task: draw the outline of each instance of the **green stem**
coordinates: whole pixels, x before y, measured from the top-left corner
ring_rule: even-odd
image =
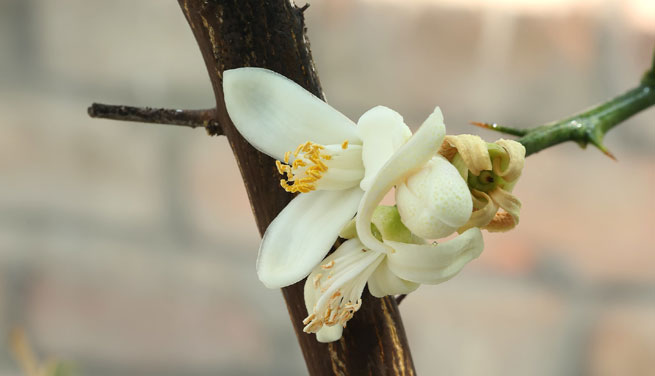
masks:
[[[531,130],[523,137],[518,140],[526,147],[526,155],[533,154],[551,146],[567,141],[575,141],[584,147],[589,143],[591,143],[607,154],[611,156],[602,143],[605,133],[621,122],[641,111],[655,104],[655,84],[646,78],[648,74],[639,86],[619,96],[586,111],[563,120],[537,127]]]
[[[494,124],[473,122],[475,125],[507,134],[521,136],[517,141],[523,144],[526,149],[526,156],[566,141],[574,141],[584,147],[591,143],[607,155],[614,158],[604,145],[603,140],[606,133],[615,126],[632,116],[649,107],[655,105],[655,51],[654,49],[651,68],[643,75],[640,85],[623,94],[580,113],[564,119],[529,129],[518,129],[500,126]]]

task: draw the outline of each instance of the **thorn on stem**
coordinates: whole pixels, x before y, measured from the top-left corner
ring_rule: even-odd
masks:
[[[613,153],[612,153],[603,145],[599,143],[592,141],[592,144],[598,148],[602,153],[616,162],[618,162],[617,158],[615,157]]]
[[[472,121],[469,123],[472,124],[472,125],[487,129],[493,129],[493,125],[489,123],[485,123]]]
[[[606,149],[601,151],[610,158],[616,162],[618,162],[617,158],[608,150]]]
[[[600,150],[604,154],[608,157],[615,161],[618,161],[614,154],[610,152],[607,148],[603,143],[603,138],[604,134],[598,128],[594,128],[594,131],[589,131],[588,136],[589,143],[590,143]]]
[[[491,130],[520,137],[525,136],[528,132],[528,130],[501,126],[495,123],[471,122],[471,124],[482,128]]]

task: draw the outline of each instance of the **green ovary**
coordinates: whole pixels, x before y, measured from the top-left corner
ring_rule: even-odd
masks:
[[[506,183],[500,176],[496,175],[493,171],[489,170],[484,170],[477,176],[473,174],[469,171],[467,182],[470,188],[478,190],[487,193],[492,191],[497,187],[503,188]]]

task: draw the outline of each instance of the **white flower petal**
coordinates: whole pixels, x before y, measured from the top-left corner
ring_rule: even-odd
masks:
[[[498,187],[490,192],[489,195],[494,203],[504,209],[506,212],[497,212],[491,221],[483,227],[485,229],[490,232],[505,232],[514,228],[519,222],[519,217],[521,205],[521,201],[511,193],[501,188]]]
[[[358,204],[363,194],[359,187],[355,187],[348,190],[336,191],[315,191],[299,195],[291,201],[269,226],[262,240],[257,261],[257,272],[260,280],[269,288],[280,288],[294,283],[305,277],[325,256],[335,241],[341,228],[350,221],[356,212]]]
[[[362,145],[350,145],[344,150],[341,145],[329,145],[324,148],[331,156],[330,160],[324,161],[328,169],[316,183],[316,189],[325,189],[329,190],[346,189],[358,185],[364,175],[364,169],[361,156],[362,149]]]
[[[468,186],[457,170],[450,162],[440,155],[436,155],[420,170],[398,185],[396,191],[396,202],[403,224],[418,236],[429,239],[435,239],[447,236],[466,223],[471,215],[473,205],[471,196]]]
[[[519,224],[519,216],[521,207],[521,203],[519,199],[511,193],[504,190],[500,188],[497,188],[492,191],[489,194],[492,200],[496,202],[496,203],[513,217],[515,224]]]
[[[483,170],[491,170],[492,166],[486,142],[476,135],[462,134],[460,135],[449,135],[445,137],[445,145],[442,146],[442,153],[449,155],[453,153],[447,149],[455,148],[470,171],[477,177]]]
[[[360,299],[364,288],[369,277],[385,256],[384,255],[373,251],[363,249],[363,245],[356,239],[351,239],[341,246],[348,250],[337,255],[333,258],[327,258],[322,266],[326,265],[326,263],[334,261],[335,266],[328,270],[319,271],[329,275],[321,280],[325,283],[325,291],[321,290],[321,294],[316,304],[319,311],[323,312],[330,302],[335,292],[340,291],[342,297],[344,302],[355,302]],[[329,279],[331,273],[333,278]]]
[[[384,242],[394,248],[396,252],[387,255],[388,265],[391,271],[399,277],[413,282],[425,284],[435,284],[443,282],[453,277],[470,261],[478,257],[483,249],[483,240],[479,228],[471,228],[455,238],[437,245],[418,245],[386,241]]]
[[[371,187],[365,194],[361,202],[356,219],[356,226],[358,235],[363,244],[368,248],[376,251],[386,253],[390,251],[389,247],[378,241],[371,233],[370,225],[373,212],[386,193],[397,183],[416,171],[433,157],[442,143],[445,133],[445,127],[440,109],[436,107],[434,112],[430,115],[418,130],[386,163],[377,174]]]
[[[307,279],[304,286],[304,300],[308,314],[311,314],[315,305],[318,301],[321,294],[320,285],[318,289],[315,280],[318,275],[323,273],[323,269],[317,266],[312,272]],[[342,337],[343,326],[337,324],[332,326],[322,326],[316,333],[316,337],[319,342],[326,343],[335,341]],[[318,279],[321,282],[325,281],[321,274]],[[328,257],[333,259],[334,253]],[[327,259],[326,258],[325,262],[332,261]]]
[[[473,227],[482,228],[492,221],[498,210],[498,205],[484,192],[473,189],[472,191],[472,196],[476,202],[476,207],[478,210],[474,211],[467,223],[458,229],[460,233]]]
[[[360,117],[357,124],[359,135],[362,141],[363,150],[362,157],[365,168],[365,178],[361,181],[360,186],[364,191],[368,190],[375,176],[379,170],[393,154],[397,150],[411,137],[411,131],[404,122],[402,116],[395,111],[383,106],[378,106],[369,110]]]
[[[504,179],[509,182],[515,182],[521,174],[524,164],[526,151],[524,146],[518,142],[513,140],[500,139],[494,143],[505,149],[509,161],[504,170],[500,167],[499,161],[495,160],[493,164],[493,171]]]
[[[387,264],[386,257],[380,264],[369,278],[368,283],[368,288],[371,295],[380,298],[389,295],[407,294],[417,289],[420,285],[416,283],[405,280],[398,277],[392,273]]]
[[[316,338],[318,342],[325,343],[333,342],[339,340],[342,336],[343,331],[344,327],[338,324],[331,326],[323,326],[316,334]]]
[[[319,265],[315,267],[305,282],[304,291],[305,303],[308,315],[305,321],[304,332],[316,332],[318,341],[323,342],[335,341],[340,338],[342,327],[359,308],[362,293],[368,279],[385,256],[371,251],[364,251],[361,242],[355,238],[345,242]]]
[[[345,116],[289,79],[270,70],[259,68],[241,68],[224,71],[223,76],[223,84],[225,104],[231,119],[241,135],[256,148],[274,158],[281,160],[286,151],[293,151],[299,145],[308,141],[324,145],[333,144],[340,144],[346,139],[352,144],[361,144],[354,123]]]

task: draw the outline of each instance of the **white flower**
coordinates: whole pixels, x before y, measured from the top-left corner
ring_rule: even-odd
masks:
[[[304,294],[308,316],[303,323],[305,332],[316,333],[318,342],[330,342],[339,339],[345,326],[362,304],[361,296],[367,282],[370,293],[376,297],[408,293],[415,290],[421,284],[437,284],[452,278],[470,261],[479,256],[483,248],[483,242],[480,229],[472,228],[453,239],[439,244],[426,242],[422,239],[413,235],[402,223],[395,207],[377,207],[372,219],[377,236],[387,245],[392,248],[394,252],[382,253],[370,250],[356,237],[346,241],[320,265],[315,268],[306,280]],[[341,234],[344,238],[353,236],[354,231],[346,228]]]
[[[472,211],[472,199],[466,183],[454,166],[437,154],[445,136],[445,128],[441,111],[437,107],[415,134],[381,167],[370,189],[366,191],[357,213],[356,222],[357,233],[362,243],[369,249],[382,253],[394,252],[392,246],[382,242],[373,236],[370,225],[374,211],[384,196],[392,187],[397,186],[396,199],[402,221],[413,233],[425,238],[440,238],[449,235],[468,220]]]
[[[355,221],[355,230],[345,228],[341,237],[354,237],[343,244],[319,266],[312,271],[305,284],[305,303],[308,311],[304,331],[317,334],[317,340],[324,342],[334,341],[341,337],[343,328],[361,306],[361,295],[367,283],[370,293],[377,297],[411,292],[421,284],[437,284],[449,279],[458,273],[466,263],[479,256],[483,249],[483,241],[479,228],[471,228],[453,239],[439,244],[430,242],[413,234],[419,232],[430,238],[447,236],[466,223],[472,212],[472,199],[467,185],[456,168],[437,153],[446,133],[442,115],[438,107],[411,138],[393,154],[379,170],[361,202]],[[383,197],[393,186],[397,186],[397,209],[377,206]]]
[[[255,148],[276,159],[277,171],[284,176],[280,185],[289,192],[299,193],[269,226],[263,238],[257,264],[258,276],[267,287],[276,288],[295,283],[312,271],[305,285],[305,299],[309,314],[305,331],[316,332],[320,341],[332,341],[340,337],[342,328],[360,306],[363,288],[367,283],[372,294],[379,297],[413,291],[421,283],[435,284],[451,278],[469,261],[479,255],[483,246],[479,229],[472,228],[454,239],[437,245],[412,234],[411,230],[428,237],[432,235],[445,236],[466,222],[472,211],[472,200],[466,184],[453,165],[437,154],[445,135],[443,117],[438,106],[413,136],[398,113],[381,106],[371,109],[359,119],[357,126],[343,115],[293,82],[273,72],[258,68],[243,68],[223,72],[226,109],[237,129]],[[398,209],[393,208],[395,219],[390,221],[388,215],[374,217],[375,210],[382,198],[395,184],[410,194],[397,193]],[[341,230],[356,215],[353,223],[357,237],[347,241],[319,265]],[[379,233],[377,238],[371,231],[373,222]]]
[[[257,262],[258,277],[267,287],[278,288],[292,284],[302,279],[325,257],[343,226],[355,215],[365,191],[370,189],[378,172],[396,150],[404,144],[412,134],[401,116],[394,111],[382,106],[375,107],[362,115],[356,126],[351,120],[292,81],[274,72],[259,68],[241,68],[223,72],[223,84],[226,107],[232,121],[242,136],[257,149],[276,159],[278,172],[283,175],[281,186],[289,192],[300,192],[272,222],[263,237]],[[443,124],[426,122],[430,132],[443,133]]]

